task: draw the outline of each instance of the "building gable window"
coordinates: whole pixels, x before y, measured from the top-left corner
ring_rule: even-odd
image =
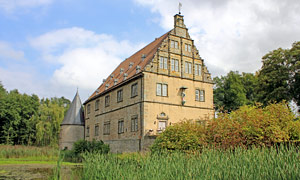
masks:
[[[195,94],[195,100],[197,101],[204,102],[205,100],[205,91],[203,90],[196,89]]]
[[[178,49],[179,48],[178,44],[179,46],[178,41],[171,40],[171,48],[175,48]]]
[[[110,121],[106,121],[108,122],[104,122],[103,130],[103,134],[105,135],[109,135],[110,133]]]
[[[179,67],[179,61],[176,59],[171,59],[171,70],[174,71],[178,72],[179,70],[178,65]]]
[[[87,107],[87,114],[90,114],[90,104],[88,104]]]
[[[164,96],[164,97],[168,96],[168,85],[167,84],[157,83],[156,90],[156,95],[159,96]]]
[[[168,69],[168,66],[167,57],[160,57],[159,65],[160,69]]]
[[[131,132],[135,132],[138,131],[138,116],[136,115],[137,116],[133,116],[131,119]]]
[[[192,72],[192,63],[188,62],[185,62],[185,73],[191,74]]]
[[[99,134],[99,125],[97,123],[95,126],[95,136],[98,136]]]
[[[138,91],[137,86],[139,84],[136,83],[132,85],[131,88],[131,97],[134,97],[138,95]]]
[[[99,110],[99,99],[95,101],[95,111]]]
[[[189,44],[185,44],[185,51],[191,52],[191,45]]]
[[[201,76],[201,65],[199,64],[195,64],[195,75]]]
[[[89,126],[87,126],[86,129],[86,137],[89,137],[89,132],[90,134],[89,130]]]
[[[108,96],[105,96],[105,107],[108,107],[110,104],[110,95],[106,95]]]
[[[123,89],[122,89],[118,91],[117,92],[117,102],[119,102],[123,101]]]
[[[122,119],[118,121],[118,132],[119,134],[124,133],[124,120]]]

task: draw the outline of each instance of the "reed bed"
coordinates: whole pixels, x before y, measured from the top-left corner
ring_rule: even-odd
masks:
[[[84,158],[82,179],[90,180],[91,179],[141,179],[145,180],[150,179],[162,179],[166,180],[183,179],[243,179],[251,180],[266,179],[299,179],[300,175],[300,161],[298,147],[286,147],[282,146],[274,148],[254,148],[246,150],[238,148],[234,150],[226,150],[205,149],[200,153],[186,154],[178,152],[172,153],[160,153],[144,155],[134,154],[118,156],[111,154],[106,155],[96,154],[87,154],[83,155]]]
[[[59,154],[59,150],[55,148],[49,147],[40,147],[30,146],[14,145],[16,146],[8,145],[0,145],[0,159],[14,159],[33,160],[39,160],[56,161],[58,158]]]

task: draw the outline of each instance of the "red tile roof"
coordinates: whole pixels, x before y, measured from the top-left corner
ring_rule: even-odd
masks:
[[[144,68],[148,63],[148,62],[152,60],[158,48],[161,44],[164,39],[169,35],[168,31],[167,33],[158,38],[157,38],[152,42],[134,54],[130,57],[126,59],[122,62],[119,65],[110,75],[97,89],[88,99],[84,104],[88,103],[91,100],[96,97],[101,95],[104,92],[109,90],[113,87],[117,86],[124,81],[124,76],[125,72],[127,74],[127,78],[125,79],[130,79],[138,75],[137,71],[136,70],[137,66],[140,66],[140,70],[141,72]],[[115,85],[114,83],[115,79],[119,79]],[[121,75],[120,71],[122,67],[123,68],[123,72]],[[144,55],[145,58],[142,62],[142,57]],[[129,66],[131,63],[133,67],[129,68]],[[108,86],[107,88],[106,90],[106,86]]]

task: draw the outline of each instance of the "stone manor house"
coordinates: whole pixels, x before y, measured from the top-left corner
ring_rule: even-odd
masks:
[[[174,17],[174,28],[149,44],[122,62],[120,64],[84,103],[84,115],[81,125],[81,130],[73,130],[74,133],[80,133],[81,138],[88,140],[101,140],[109,144],[112,152],[133,152],[146,150],[153,142],[156,136],[160,133],[168,126],[186,119],[192,119],[199,123],[203,123],[214,116],[213,101],[213,85],[210,74],[207,69],[194,44],[194,41],[190,37],[182,15],[176,14]],[[78,115],[82,112],[77,107]],[[73,123],[63,123],[65,126]],[[81,123],[77,119],[77,125]],[[62,148],[68,146],[60,145]],[[64,140],[63,135],[60,138]]]

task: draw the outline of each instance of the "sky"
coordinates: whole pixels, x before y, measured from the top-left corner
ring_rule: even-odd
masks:
[[[82,102],[86,100],[117,66],[121,62],[152,41],[173,28],[173,16],[178,13],[178,1],[174,0],[41,0],[0,0],[0,80],[3,86],[8,90],[18,89],[20,93],[36,94],[40,97],[65,97],[72,100],[78,87]],[[261,58],[269,52],[278,48],[290,48],[293,42],[300,41],[300,0],[180,0],[182,6],[181,11],[190,34],[200,54],[213,77],[227,74],[230,70],[255,73],[262,66]]]

